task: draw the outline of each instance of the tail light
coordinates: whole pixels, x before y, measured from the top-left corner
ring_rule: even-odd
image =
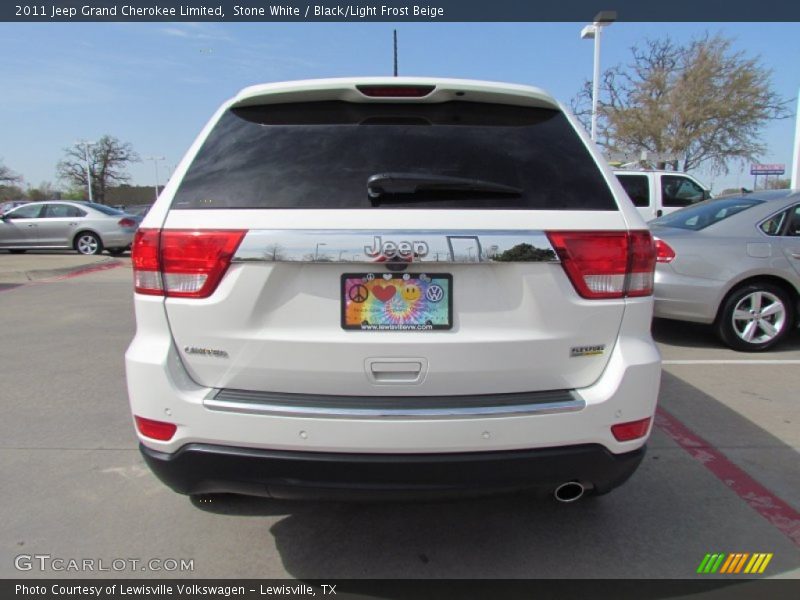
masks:
[[[231,260],[246,232],[242,230],[172,230],[138,229],[132,248],[132,259],[135,289],[137,293],[175,297],[204,298],[212,294],[230,265]]]
[[[138,416],[134,416],[137,429],[141,435],[150,438],[161,441],[169,441],[174,435],[177,429],[175,424],[148,419]]]
[[[359,85],[355,87],[364,95],[370,97],[395,98],[403,98],[424,97],[430,94],[436,87],[431,85],[426,86],[386,85],[377,86],[365,85]]]
[[[126,217],[121,219],[118,223],[118,225],[124,228],[128,228],[135,227],[138,223],[134,220]]]
[[[563,267],[576,290],[582,297],[590,299],[603,299],[652,295],[656,253],[651,234],[647,231],[553,231],[546,233],[560,259]]]
[[[658,238],[654,238],[656,250],[656,261],[660,263],[669,263],[675,259],[676,255],[673,249],[664,241]]]
[[[629,441],[643,437],[646,435],[649,429],[651,418],[648,417],[640,420],[612,425],[611,431],[616,440],[620,442]]]

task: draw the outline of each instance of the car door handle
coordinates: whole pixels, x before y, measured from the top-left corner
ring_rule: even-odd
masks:
[[[800,253],[791,253],[791,256],[795,259],[800,259]]]
[[[35,224],[28,224],[28,227],[31,228],[38,226]]]

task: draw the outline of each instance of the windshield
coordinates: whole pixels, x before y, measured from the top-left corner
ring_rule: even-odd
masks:
[[[658,218],[650,222],[653,225],[692,230],[701,230],[754,206],[763,203],[759,200],[742,198],[729,198],[702,202]]]
[[[176,192],[172,209],[225,208],[354,208],[374,209],[397,208],[486,208],[560,210],[617,210],[616,203],[597,165],[563,113],[551,109],[459,102],[436,104],[360,104],[341,102],[318,102],[236,108],[227,112],[209,135]],[[390,201],[370,202],[367,182],[377,174],[404,174],[387,192],[395,192]],[[447,186],[430,185],[432,180],[450,182]]]

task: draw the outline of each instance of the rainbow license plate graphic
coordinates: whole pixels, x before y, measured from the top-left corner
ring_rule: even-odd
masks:
[[[421,274],[346,273],[342,275],[342,327],[349,330],[372,331],[412,331],[443,330],[452,329],[452,275],[439,273]]]

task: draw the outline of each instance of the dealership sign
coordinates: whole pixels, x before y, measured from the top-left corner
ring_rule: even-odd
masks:
[[[753,175],[783,175],[785,172],[785,164],[752,164],[750,174]]]

